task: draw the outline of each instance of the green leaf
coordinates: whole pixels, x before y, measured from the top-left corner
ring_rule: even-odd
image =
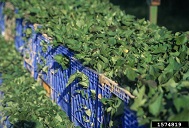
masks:
[[[54,56],[54,58],[59,64],[62,60],[62,55],[59,54],[59,55]]]
[[[173,115],[170,116],[168,120],[173,121],[188,121],[189,119],[189,109],[187,109],[189,108],[185,109],[181,112],[177,114]]]
[[[114,65],[115,63],[116,65],[117,60],[121,57],[116,56],[115,57],[111,57],[111,59]]]
[[[70,85],[78,76],[78,74],[76,73],[72,75],[71,75],[66,86]]]
[[[81,95],[84,99],[85,98],[85,94],[84,90],[80,90]]]
[[[174,88],[179,84],[175,82],[174,78],[170,78],[172,79],[168,79],[170,80],[164,84],[160,85],[164,87],[169,86]]]
[[[75,44],[76,46],[78,41],[73,39],[68,39],[67,38],[66,43],[70,44],[74,46]]]
[[[86,120],[83,122],[89,123],[90,121],[91,120]]]
[[[106,104],[107,100],[106,98],[102,98],[99,100],[103,103],[102,104],[106,105],[107,103]]]
[[[189,106],[189,101],[188,103],[189,99],[189,96],[180,96],[182,97],[177,97],[173,99],[174,106],[175,106],[178,113],[179,113],[182,108],[188,108]]]
[[[136,79],[137,75],[137,74],[133,69],[129,68],[127,69],[126,70],[126,74],[129,80],[134,81]]]
[[[139,108],[137,112],[137,116],[143,116],[145,113],[143,109],[144,108]]]
[[[189,80],[188,77],[189,79],[189,71],[187,71],[183,76],[183,80]]]
[[[44,66],[42,69],[43,71],[47,73],[48,69],[48,66]]]
[[[112,107],[108,107],[106,111],[109,112],[112,110]]]
[[[176,38],[176,43],[177,45],[181,45],[187,42],[187,37],[184,35],[180,36]]]
[[[32,33],[32,31],[29,27],[28,30],[27,28],[25,32],[27,36],[28,38]]]
[[[30,7],[30,12],[33,13],[38,13],[40,11],[39,8],[33,7],[31,9]]]
[[[189,81],[182,81],[180,86],[184,87],[189,88]]]
[[[67,69],[68,67],[67,68],[69,61],[69,59],[66,59],[68,58],[60,54],[58,56],[57,54],[54,58],[62,67],[63,69]]]
[[[166,74],[162,73],[158,78],[158,80],[159,84],[163,84],[167,82],[168,78],[167,78]]]
[[[112,45],[116,44],[116,41],[114,37],[112,37],[108,39],[108,43],[110,43]]]
[[[100,74],[101,73],[103,72],[102,62],[100,60],[97,64],[97,70]]]
[[[88,109],[86,110],[85,111],[86,114],[89,118],[91,115],[91,111],[92,110]]]
[[[75,72],[77,73],[71,75],[66,86],[70,85],[76,78],[81,78],[80,82],[78,84],[83,86],[83,88],[87,88],[89,85],[89,81],[87,76],[83,73],[79,71]]]
[[[121,105],[122,101],[122,100],[116,97],[115,101],[116,99],[116,103],[117,104],[113,105],[115,109],[116,107],[116,109]]]
[[[62,122],[63,121],[59,114],[58,113],[55,117],[55,119],[56,119],[60,122]]]
[[[81,85],[85,88],[88,88],[89,86],[89,81],[84,81],[77,83]]]
[[[56,37],[57,41],[58,42],[62,42],[63,40],[62,36],[57,34],[55,37]]]
[[[101,55],[99,55],[99,56],[103,62],[108,64],[109,62],[109,60],[105,57]]]
[[[113,126],[113,122],[114,121],[110,120],[109,125],[109,127],[112,127]]]
[[[145,86],[142,86],[137,92],[137,89],[134,89],[136,90],[132,93],[138,97],[134,99],[134,103],[131,105],[131,109],[137,111],[139,107],[144,105],[147,99],[144,98],[146,88],[145,90]]]
[[[157,115],[161,112],[160,111],[162,105],[163,93],[159,93],[161,94],[157,94],[155,99],[156,100],[152,102],[149,106],[149,112],[155,116],[159,116]]]
[[[90,90],[92,94],[96,94],[96,91],[91,89],[92,90]]]

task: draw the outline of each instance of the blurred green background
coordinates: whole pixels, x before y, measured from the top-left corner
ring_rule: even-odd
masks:
[[[161,0],[161,4],[162,5],[158,6],[158,19],[157,24],[160,26],[164,26],[170,30],[174,31],[172,32],[183,31],[189,31],[189,0]],[[116,5],[120,6],[122,10],[124,10],[127,14],[131,14],[136,16],[138,18],[145,18],[147,21],[149,18],[149,7],[146,1],[147,0],[109,0],[115,5]]]

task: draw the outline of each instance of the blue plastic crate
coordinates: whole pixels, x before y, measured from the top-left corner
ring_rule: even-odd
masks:
[[[92,70],[83,66],[76,59],[72,58],[73,54],[67,49],[62,46],[57,47],[53,48],[49,45],[49,40],[45,38],[42,34],[37,34],[36,37],[37,60],[35,64],[39,63],[42,64],[41,55],[46,61],[46,66],[48,66],[48,72],[42,72],[42,79],[50,86],[52,91],[51,96],[52,100],[56,102],[67,114],[70,118],[77,126],[86,127],[91,127],[100,128],[100,124],[109,124],[109,118],[104,116],[104,110],[103,105],[100,101],[100,97],[110,98],[114,94],[125,102],[125,106],[126,108],[129,101],[129,97],[124,93],[124,89],[122,89],[117,86],[102,85],[99,81],[99,74]],[[96,99],[89,98],[87,101],[82,95],[77,92],[79,90],[83,88],[78,87],[77,81],[71,84],[70,86],[66,87],[67,82],[71,74],[74,74],[77,70],[81,71],[88,76],[90,83],[89,88],[84,90],[85,94],[91,97],[92,95],[90,90],[94,90],[96,93]],[[121,127],[130,127],[139,128],[136,117],[134,112],[125,109],[124,116],[122,119],[123,123]],[[71,60],[71,64],[69,68],[64,71],[59,64],[55,61],[53,57],[58,54],[66,55]],[[48,45],[47,50],[44,52],[42,49],[41,40]],[[89,109],[91,113],[90,117],[86,116],[84,107],[85,108]],[[28,68],[29,70],[29,65]]]
[[[37,80],[38,75],[37,64],[43,64],[48,67],[48,72],[41,72],[42,76],[40,77],[50,86],[52,91],[51,96],[52,100],[56,102],[67,114],[70,118],[77,126],[86,127],[86,128],[91,127],[100,128],[100,124],[109,124],[109,119],[108,115],[105,117],[103,105],[100,101],[100,97],[110,98],[114,94],[125,102],[125,107],[124,116],[125,117],[121,118],[123,123],[121,127],[126,128],[139,128],[137,120],[135,113],[127,108],[127,105],[129,101],[129,97],[125,94],[123,89],[122,89],[117,86],[102,85],[99,81],[99,74],[92,70],[83,66],[76,59],[72,58],[73,54],[66,47],[60,46],[54,48],[50,45],[50,41],[40,33],[36,33],[32,25],[27,25],[23,27],[22,25],[22,21],[20,18],[17,22],[18,37],[26,36],[21,32],[29,27],[33,30],[31,38],[29,39],[30,43],[23,42],[22,44],[16,43],[18,47],[24,46],[23,49],[23,53],[24,55],[28,52],[31,62],[25,61],[25,67],[31,72],[33,77]],[[78,91],[83,89],[78,86],[77,81],[73,82],[70,86],[66,87],[66,85],[71,74],[74,74],[77,70],[81,71],[88,76],[90,83],[88,89],[84,89],[84,93],[90,97],[86,100]],[[70,59],[70,65],[67,69],[63,70],[59,64],[55,61],[53,57],[58,54],[64,55]],[[47,45],[46,52],[42,50],[44,46],[40,43],[42,42]],[[92,113],[90,117],[86,116],[86,109]],[[91,90],[96,92],[95,98],[93,100]],[[45,64],[42,60],[43,57],[46,62]],[[16,38],[20,41],[21,39]]]
[[[147,128],[144,126],[139,126],[137,119],[136,112],[131,110],[130,109],[128,105],[130,98],[127,94],[124,89],[119,87],[118,85],[107,78],[104,79],[109,80],[109,82],[102,83],[97,86],[99,86],[99,90],[101,91],[103,90],[107,93],[111,93],[120,98],[124,103],[124,111],[123,116],[119,119],[122,119],[122,125],[119,127],[126,128]],[[99,111],[99,113],[100,111],[102,116],[103,110],[100,109]],[[113,84],[108,85],[105,83],[111,83],[112,82]],[[108,121],[107,119],[106,123]]]
[[[45,58],[49,57],[47,56],[51,54],[49,53],[52,53],[52,49],[53,50],[51,45],[50,44],[50,40],[46,38],[46,37],[39,33],[38,33],[36,38],[37,46],[37,51],[40,58],[40,56],[44,58]],[[46,49],[44,50],[43,51],[43,47],[45,47],[46,45]],[[45,46],[43,46],[44,43]]]
[[[70,96],[71,98],[70,91],[70,87],[66,87],[66,86],[68,79],[69,71],[70,73],[69,69],[67,69],[63,70],[60,66],[59,69],[55,69],[57,70],[55,74],[51,72],[54,72],[54,69],[53,68],[58,66],[60,65],[55,62],[54,62],[52,67],[51,68],[49,72],[49,76],[50,82],[53,82],[50,84],[51,90],[51,96],[52,100],[58,104],[67,114],[68,115],[70,115],[71,106],[70,101]]]
[[[31,73],[35,80],[36,79],[37,79],[38,74],[37,69],[37,45],[36,38],[37,34],[35,32],[33,25],[28,25],[30,24],[26,25],[24,29],[31,28],[32,30],[31,38],[30,36],[29,39],[25,42],[24,43],[23,51],[24,61],[24,67],[28,69]]]
[[[27,47],[28,43],[27,45],[28,40],[24,40],[24,39],[26,36],[25,31],[27,30],[25,29],[31,28],[32,30],[32,36],[35,32],[34,29],[32,25],[27,23],[23,24],[23,20],[25,19],[16,19],[16,34],[15,39],[18,39],[14,41],[18,41],[19,42],[15,42],[15,46],[16,44],[18,48],[18,51],[22,54],[20,55],[24,55],[24,51]],[[30,40],[32,37],[31,35]]]
[[[123,115],[119,118],[122,122],[119,127],[126,128],[142,128],[138,126],[137,118],[136,117],[136,113],[132,111],[128,108],[129,99],[130,99],[128,95],[126,94],[124,89],[120,88],[116,83],[100,74],[99,74],[92,70],[83,66],[76,59],[72,58],[71,63],[71,74],[73,74],[77,71],[83,72],[84,74],[88,76],[90,82],[89,87],[90,88],[84,89],[84,93],[89,95],[89,98],[91,95],[90,90],[94,90],[96,93],[95,99],[88,98],[90,99],[87,100],[83,98],[81,94],[77,94],[77,90],[81,89],[83,88],[78,87],[77,81],[76,81],[70,85],[71,87],[71,96],[72,94],[71,101],[71,118],[74,123],[79,126],[89,128],[87,127],[92,127],[91,125],[92,123],[94,128],[100,128],[101,124],[105,124],[108,125],[110,120],[110,119],[109,115],[105,115],[104,110],[105,112],[103,105],[100,100],[102,97],[105,98],[111,98],[113,94],[114,95],[120,98],[124,103],[124,111]],[[83,105],[88,108],[89,108],[91,112],[91,116],[90,118],[86,118],[89,122],[84,121],[83,116],[85,115],[85,111],[82,107]],[[106,79],[106,82],[104,83],[99,79]]]
[[[138,126],[137,117],[136,119],[136,114],[133,110],[132,112],[125,104],[124,111],[124,127],[127,128],[139,128]]]
[[[48,67],[48,71],[52,60],[52,56],[49,55],[52,55],[55,49],[52,48],[49,44],[50,44],[50,40],[49,40],[42,35],[43,34],[37,33],[36,38],[36,47],[37,45],[36,49],[37,47],[36,52],[37,53],[36,56],[37,54],[36,58],[36,62],[35,64],[39,74],[38,75],[40,74],[41,75],[40,77],[49,85],[53,82],[50,82],[50,73],[49,71],[45,72],[44,71],[40,69],[40,71],[38,65],[42,65],[43,67],[47,66]],[[42,43],[46,45],[47,47],[44,52],[43,48],[44,46],[43,47]]]
[[[124,128],[146,128],[146,126],[139,126],[137,119],[136,112],[131,110],[130,109],[129,107],[125,105],[124,110],[124,120],[123,118],[124,123],[122,124],[124,124]]]
[[[92,70],[83,66],[76,59],[72,58],[73,54],[67,49],[61,46],[60,46],[50,50],[43,54],[46,59],[47,63],[48,64],[45,65],[49,67],[48,72],[43,74],[42,79],[51,86],[52,91],[51,96],[52,100],[56,102],[67,114],[71,119],[77,126],[86,127],[91,127],[100,128],[101,124],[108,124],[109,120],[108,116],[105,117],[103,105],[100,101],[100,97],[109,98],[114,94],[120,98],[125,102],[125,104],[126,108],[129,101],[129,97],[125,94],[123,89],[122,89],[117,86],[113,86],[103,85],[99,83],[99,74]],[[77,70],[82,72],[88,76],[90,82],[89,87],[88,89],[84,89],[85,94],[86,94],[90,97],[87,101],[80,93],[79,95],[78,90],[83,90],[83,88],[79,87],[78,86],[77,81],[76,81],[69,86],[67,88],[66,85],[71,74],[74,74]],[[56,54],[61,54],[68,57],[70,59],[71,63],[70,67],[64,71],[61,67],[53,58]],[[85,113],[86,110],[82,107],[84,107],[89,109],[91,113],[91,117],[87,117]],[[91,90],[93,90],[96,92],[95,99],[91,98],[92,97]],[[124,119],[123,123],[124,123],[134,119],[128,117],[126,121]]]
[[[52,90],[52,100],[56,102],[67,114],[68,115],[70,115],[71,108],[70,99],[71,98],[70,91],[70,87],[66,87],[66,85],[70,76],[71,71],[70,64],[69,67],[66,69],[62,69],[61,65],[57,63],[54,59],[55,56],[60,54],[64,56],[66,56],[70,59],[72,57],[73,53],[71,53],[68,49],[63,47],[64,46],[60,46],[58,47],[57,47],[52,50],[51,49],[51,54],[49,58],[51,58],[50,64],[49,66],[49,70],[48,74],[50,79],[51,79],[50,83]]]
[[[48,57],[53,51],[52,46],[50,46],[50,40],[49,40],[41,34],[39,32],[36,36],[36,40],[37,50],[38,59],[37,59],[40,64],[44,64],[42,62],[42,58],[47,59],[48,59]],[[44,51],[43,48],[44,47],[47,46],[45,49]],[[43,44],[46,46],[41,45]]]
[[[15,38],[14,42],[15,40],[15,46],[16,50],[20,52],[22,55],[23,51],[24,44],[23,35],[23,24],[22,26],[23,19],[16,19],[16,26],[15,31],[16,33]]]
[[[37,79],[38,75],[38,74],[37,70],[25,61],[24,62],[24,66],[31,74],[31,76],[35,79]]]
[[[56,55],[60,55],[60,54],[69,58],[70,58],[74,55],[68,49],[62,46],[58,46],[54,48],[50,47],[49,48],[46,52],[46,53],[41,50],[42,48],[42,46],[37,47],[39,48],[38,55],[42,55],[46,60],[46,62],[45,66],[48,66],[48,70],[45,74],[45,72],[42,72],[42,77],[41,75],[42,80],[48,84],[51,88],[51,96],[52,100],[58,104],[67,114],[68,115],[70,115],[71,108],[70,99],[71,97],[69,91],[70,93],[70,87],[66,87],[66,85],[68,81],[69,75],[70,77],[71,68],[69,67],[66,69],[62,69],[61,65],[56,62],[54,58]],[[49,43],[45,38],[41,36],[39,39],[39,40]],[[38,59],[40,64],[42,64],[42,62],[40,62],[41,58],[39,57]],[[37,44],[40,45],[40,42]]]
[[[52,47],[50,43],[50,40],[46,37],[43,35],[39,33],[38,33],[36,37],[37,51],[36,50],[37,56],[37,63],[44,66],[48,66],[48,67],[50,66],[49,63],[52,63],[53,59],[53,56],[57,54],[62,54],[62,55],[64,54],[69,57],[73,55],[73,53],[72,53],[66,48],[62,46]],[[43,72],[42,73],[42,79],[43,77],[45,81],[49,84],[48,80],[47,82],[46,79],[47,77],[46,76],[47,74]],[[44,51],[43,48],[45,47],[46,47]]]
[[[4,35],[5,29],[5,23],[3,11],[4,8],[4,4],[5,6],[4,2],[0,2],[0,31],[1,35]]]

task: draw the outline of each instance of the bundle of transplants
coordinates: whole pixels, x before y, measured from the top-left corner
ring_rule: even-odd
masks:
[[[56,1],[50,0],[34,0],[30,1],[10,0],[6,0],[13,4],[15,9],[20,10],[15,14],[11,14],[16,18],[23,18],[24,22],[41,25],[36,31],[47,35],[51,40],[50,45],[54,47],[61,45],[65,46],[74,53],[74,57],[78,60],[85,66],[97,71],[99,74],[103,74],[112,80],[119,84],[119,86],[129,91],[135,98],[131,99],[129,105],[130,109],[135,111],[140,125],[150,124],[151,120],[176,121],[189,121],[189,70],[189,32],[179,32],[173,33],[165,28],[152,24],[144,19],[137,19],[135,16],[129,15],[118,7],[114,5],[108,0],[60,0]],[[5,14],[9,16],[12,12],[5,8]]]

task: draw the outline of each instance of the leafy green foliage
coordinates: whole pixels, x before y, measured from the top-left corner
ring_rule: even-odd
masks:
[[[78,84],[82,86],[84,88],[88,88],[89,86],[89,80],[87,76],[83,73],[79,71],[75,72],[77,73],[71,75],[68,81],[67,86],[71,84],[73,81],[77,79],[79,81]]]
[[[5,42],[0,36],[0,46],[1,44],[0,51],[1,51],[0,58],[0,73],[2,73],[2,76],[3,82],[0,88],[0,90],[4,92],[4,97],[1,98],[1,103],[0,108],[2,120],[1,121],[7,116],[9,116],[10,123],[14,125],[14,127],[19,127],[23,126],[28,128],[32,127],[43,128],[49,127],[50,128],[67,128],[74,127],[74,126],[70,121],[66,114],[62,110],[45,95],[46,93],[42,86],[40,86],[40,84],[35,82],[30,76],[29,72],[26,71],[23,67],[21,63],[22,62],[22,58],[15,50],[12,42]],[[34,122],[32,123],[25,123],[27,122]]]
[[[67,69],[69,65],[69,62],[68,58],[67,58],[64,56],[60,55],[56,55],[54,58],[56,61],[57,62],[61,65],[63,69]]]
[[[188,35],[185,33],[172,33],[165,28],[151,24],[143,19],[137,19],[133,16],[127,15],[117,7],[110,4],[108,0],[81,0],[77,1],[73,0],[61,0],[57,1],[47,0],[34,0],[30,1],[10,0],[20,12],[15,16],[20,17],[24,17],[25,20],[33,23],[37,23],[43,25],[39,32],[44,33],[53,38],[53,45],[61,44],[66,46],[71,50],[75,52],[75,57],[80,60],[83,64],[104,74],[120,84],[124,88],[129,90],[137,96],[131,104],[131,108],[137,111],[137,114],[140,124],[150,124],[150,120],[177,120],[189,120],[182,117],[187,117],[188,109],[188,104],[181,107],[175,103],[181,104],[187,98],[176,99],[182,97],[188,97],[189,85],[188,69],[189,65],[188,61],[189,55]],[[77,76],[73,76],[70,81],[74,80]]]
[[[109,99],[105,98],[100,99],[100,101],[104,104],[105,108],[105,113],[109,113],[110,115],[110,120],[108,128],[109,127],[113,127],[114,126],[115,128],[116,124],[115,125],[113,119],[116,120],[116,114],[118,110],[118,109],[120,106],[122,102],[118,97],[113,97]]]

